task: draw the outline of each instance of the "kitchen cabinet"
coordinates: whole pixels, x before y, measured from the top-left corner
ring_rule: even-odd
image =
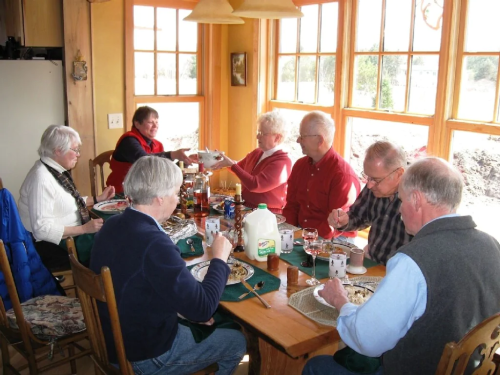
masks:
[[[4,0],[5,12],[5,23],[7,36],[12,36],[24,46],[29,47],[63,47],[63,28],[62,5],[62,0]]]

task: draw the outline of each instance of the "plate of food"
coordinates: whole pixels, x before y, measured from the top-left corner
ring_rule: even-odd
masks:
[[[360,286],[352,286],[348,285],[344,287],[348,293],[348,298],[351,303],[358,305],[362,305],[373,295],[373,291],[367,288]],[[316,287],[313,292],[313,296],[317,301],[326,306],[334,308],[335,307],[328,303],[320,296],[318,292],[324,288],[324,283]]]
[[[93,209],[94,209],[105,214],[115,214],[122,213],[129,205],[128,201],[125,199],[116,199],[118,200],[113,200],[105,201],[94,204]]]
[[[326,241],[323,244],[323,251],[317,255],[317,259],[325,261],[329,261],[330,254],[335,251],[342,251],[346,253],[347,258],[351,257],[350,256],[350,249],[358,247],[353,244],[345,241],[337,240],[333,240],[332,242]]]
[[[231,268],[231,272],[227,281],[226,285],[231,285],[239,283],[242,277],[245,281],[254,275],[254,268],[250,265],[246,263],[238,261],[236,261],[228,264]],[[205,261],[195,265],[191,270],[191,273],[197,281],[202,282],[208,270],[209,264],[210,266],[210,261]]]

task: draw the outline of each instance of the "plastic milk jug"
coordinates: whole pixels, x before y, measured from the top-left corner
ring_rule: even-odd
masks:
[[[244,231],[245,253],[250,260],[267,261],[267,255],[273,253],[279,255],[281,251],[281,238],[278,228],[276,216],[267,209],[267,205],[262,203],[258,205],[258,209],[247,215],[244,220]]]

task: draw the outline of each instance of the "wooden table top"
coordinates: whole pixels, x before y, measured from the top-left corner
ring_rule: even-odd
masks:
[[[288,297],[295,292],[309,287],[304,280],[311,277],[299,270],[299,284],[295,286],[287,286],[287,267],[291,265],[280,259],[279,270],[271,272],[267,270],[267,263],[249,260],[244,253],[235,253],[235,257],[239,258],[280,278],[281,284],[278,290],[262,295],[265,300],[270,303],[272,309],[266,309],[256,297],[239,302],[220,302],[221,306],[226,310],[239,322],[248,329],[253,330],[258,336],[277,348],[281,350],[293,358],[297,358],[317,350],[328,344],[339,341],[339,336],[336,328],[320,324],[309,319],[288,305]],[[369,268],[365,276],[385,276],[385,267],[380,265]],[[211,258],[211,251],[209,246],[202,257],[186,259],[188,266]],[[204,232],[204,219],[196,219],[201,236]],[[221,217],[221,227],[225,222]],[[320,280],[324,283],[328,278]]]

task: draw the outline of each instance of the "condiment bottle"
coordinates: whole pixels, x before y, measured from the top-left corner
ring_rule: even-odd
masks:
[[[193,188],[194,194],[194,217],[201,217],[208,216],[210,212],[209,200],[210,196],[210,192],[209,177],[204,172],[204,164],[199,162],[199,172],[196,174]]]

